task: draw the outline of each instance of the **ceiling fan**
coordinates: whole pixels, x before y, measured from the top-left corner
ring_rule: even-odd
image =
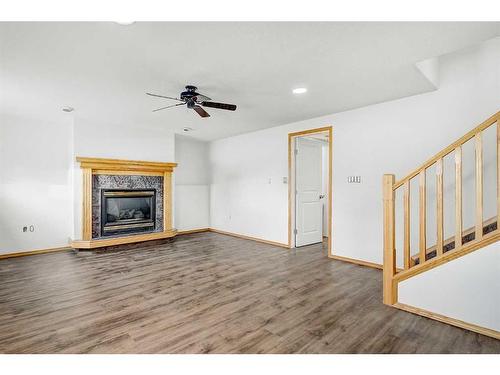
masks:
[[[186,91],[185,91],[180,94],[180,98],[171,97],[167,96],[150,93],[146,93],[147,95],[157,97],[169,99],[179,101],[180,103],[175,104],[153,110],[155,112],[165,109],[180,106],[185,105],[189,108],[194,110],[202,117],[210,117],[209,113],[205,111],[202,107],[207,107],[226,110],[235,111],[237,106],[233,104],[220,103],[211,101],[212,99],[204,95],[200,94],[196,92],[197,87],[190,85],[185,87]]]

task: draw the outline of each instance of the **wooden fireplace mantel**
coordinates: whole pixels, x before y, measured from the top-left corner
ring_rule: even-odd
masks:
[[[162,172],[173,172],[173,170],[177,165],[177,163],[156,162],[144,161],[121,160],[117,159],[92,158],[84,157],[78,157],[75,159],[79,162],[82,169],[91,169],[94,171],[106,172],[111,171],[116,174],[116,171],[129,172],[155,172],[160,173],[157,175],[162,175]],[[143,175],[143,173],[135,173],[139,174]]]
[[[177,163],[124,160],[99,158],[77,157],[76,161],[80,163],[80,167],[82,170],[83,190],[82,231],[82,240],[71,240],[70,247],[81,249],[87,249],[153,240],[167,238],[175,236],[177,232],[172,226],[172,177],[173,170],[177,165]],[[151,233],[101,239],[92,239],[92,176],[96,174],[125,175],[137,175],[164,176],[163,187],[163,231]]]

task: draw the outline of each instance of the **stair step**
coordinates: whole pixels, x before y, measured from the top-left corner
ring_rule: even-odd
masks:
[[[497,228],[497,222],[495,221],[490,223],[483,227],[483,235],[485,235],[496,230]],[[472,241],[475,239],[475,231],[467,234],[462,237],[462,245]],[[455,241],[452,241],[443,246],[443,253],[453,250],[455,247]],[[434,258],[437,254],[437,250],[433,250],[425,255],[427,260]],[[414,258],[414,264],[417,265],[419,264],[419,256]]]

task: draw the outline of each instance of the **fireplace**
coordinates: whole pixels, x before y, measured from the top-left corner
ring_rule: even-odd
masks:
[[[172,174],[176,163],[77,157],[77,161],[80,165],[82,172],[82,216],[81,239],[72,239],[71,246],[77,249],[92,249],[174,237],[177,231],[172,227]]]
[[[156,189],[150,189],[138,190],[134,189],[101,189],[101,236],[110,236],[134,233],[151,232],[155,231],[156,225]]]

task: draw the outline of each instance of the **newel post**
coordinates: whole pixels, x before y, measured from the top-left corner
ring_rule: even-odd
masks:
[[[393,188],[395,181],[395,176],[392,174],[385,174],[383,177],[383,219],[384,241],[383,274],[383,304],[392,305],[397,302],[397,289],[393,279],[396,273],[395,231],[395,194]]]

